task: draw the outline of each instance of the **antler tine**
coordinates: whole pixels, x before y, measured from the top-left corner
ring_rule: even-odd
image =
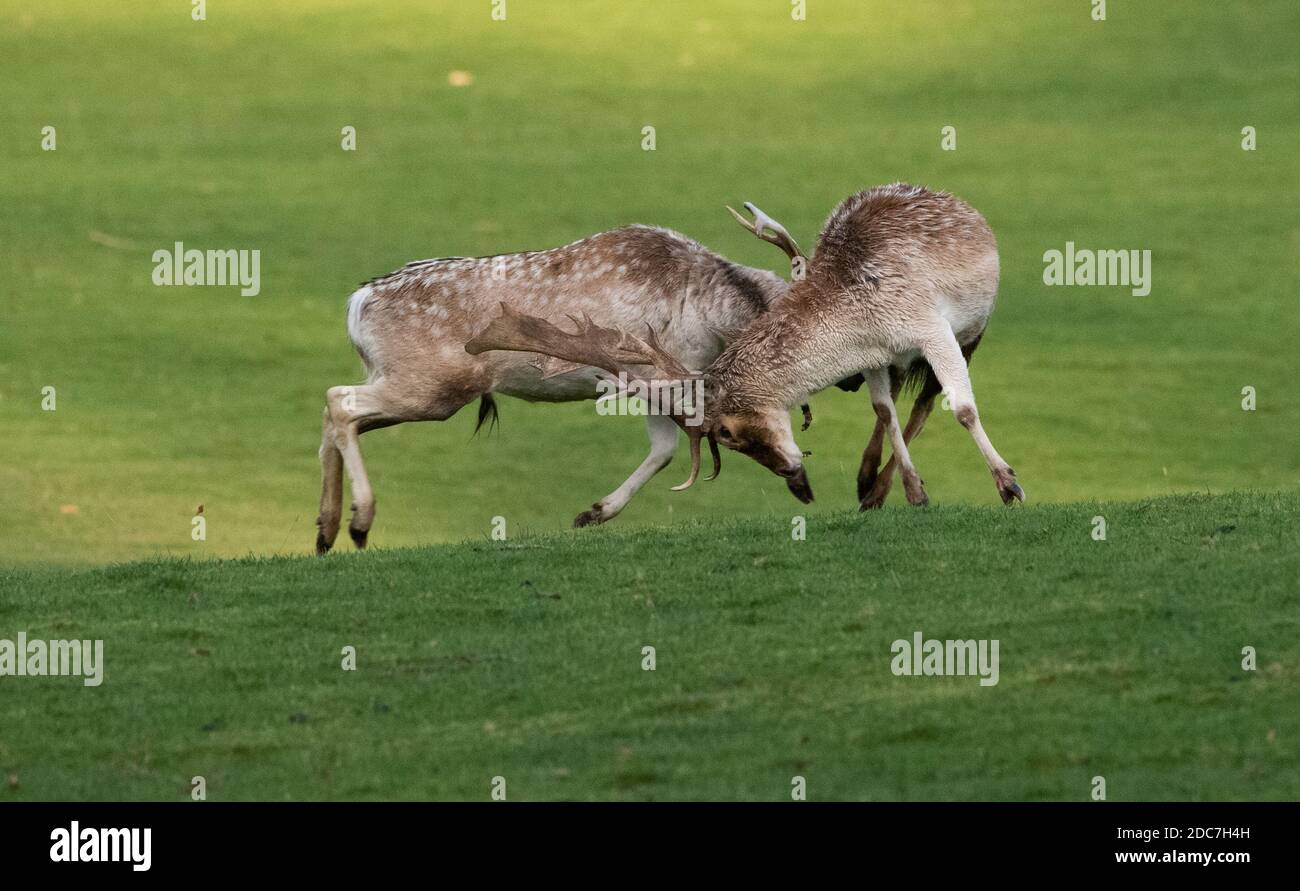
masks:
[[[685,482],[676,486],[672,487],[672,491],[683,491],[693,486],[697,479],[700,471],[701,459],[700,443],[702,438],[702,433],[697,429],[687,429],[689,441],[691,466],[689,476]]]
[[[745,202],[744,207],[755,217],[752,223],[730,206],[726,208],[742,226],[758,237],[781,248],[792,261],[797,257],[806,257],[784,226],[768,215],[751,202]]]
[[[724,205],[738,223],[748,231],[756,235],[759,234],[754,224],[729,205]]]
[[[720,475],[721,467],[721,460],[719,450],[715,436],[709,432],[708,437],[709,446],[713,464],[713,472],[708,476],[704,478],[706,482],[714,480]]]
[[[602,327],[593,321],[588,313],[584,312],[581,319],[571,314],[565,314],[577,325],[577,336],[602,349],[613,358],[626,364],[647,364],[644,360],[643,350],[636,349],[634,344],[629,350],[627,334],[615,329]]]
[[[656,360],[655,364],[662,370],[683,379],[698,377],[698,374],[688,369],[675,357],[663,349],[653,326],[647,323],[647,337],[641,344],[647,348]]]

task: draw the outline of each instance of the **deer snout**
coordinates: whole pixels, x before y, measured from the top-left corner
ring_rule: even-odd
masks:
[[[792,494],[800,501],[805,504],[810,503],[815,499],[804,468],[801,464],[789,472],[780,474],[786,478],[787,485]]]

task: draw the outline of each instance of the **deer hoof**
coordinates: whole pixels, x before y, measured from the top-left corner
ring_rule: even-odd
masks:
[[[860,511],[880,509],[885,505],[892,488],[892,480],[873,474],[874,479],[873,483],[865,493],[860,495]],[[862,492],[861,483],[858,490]]]
[[[604,522],[605,518],[600,504],[594,504],[591,509],[576,516],[573,522],[573,528],[580,528],[594,525],[598,525]]]
[[[1019,485],[1012,469],[1008,467],[994,471],[994,479],[1004,504],[1009,504],[1014,500],[1021,502],[1025,502],[1025,493]]]
[[[887,499],[890,490],[887,488],[882,491],[878,491],[874,488],[864,497],[860,501],[859,511],[864,512],[870,510],[882,509]]]
[[[348,530],[351,538],[355,545],[359,549],[365,549],[367,545],[368,534],[368,530],[362,530],[350,525]]]
[[[317,517],[316,522],[318,530],[315,546],[316,555],[322,555],[331,550],[339,530],[339,517],[328,517],[323,514]]]
[[[917,507],[923,507],[929,504],[929,499],[923,487],[923,483],[919,477],[904,478],[904,488],[908,503]]]

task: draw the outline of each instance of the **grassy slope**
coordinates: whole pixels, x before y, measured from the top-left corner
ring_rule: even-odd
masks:
[[[806,243],[834,203],[861,186],[903,178],[955,190],[985,212],[1000,237],[1004,294],[973,372],[988,430],[1038,502],[1300,484],[1300,402],[1293,398],[1297,237],[1295,208],[1278,186],[1300,180],[1295,2],[1111,3],[1109,22],[1092,23],[1086,3],[1040,3],[1009,11],[1003,0],[820,1],[796,24],[783,2],[658,2],[650,16],[633,4],[512,2],[507,23],[490,22],[487,3],[221,2],[197,25],[185,5],[61,1],[0,7],[0,428],[7,432],[0,482],[0,559],[97,562],[163,553],[203,556],[306,550],[313,540],[319,403],[327,385],[356,381],[357,364],[343,337],[343,299],[358,281],[414,258],[549,246],[632,220],[672,225],[741,260],[780,268],[778,252],[744,235],[721,208],[749,197],[779,216]],[[364,441],[381,508],[373,540],[394,546],[484,535],[492,516],[554,530],[618,483],[644,454],[639,421],[601,421],[588,406],[535,407],[506,402],[502,436],[469,443],[470,418],[376,432]],[[656,480],[619,522],[624,526],[747,515],[782,526],[792,505],[779,480],[738,459],[707,495],[673,496]],[[804,436],[819,515],[851,505],[852,476],[869,414],[862,394],[818,397],[818,423]],[[173,243],[262,250],[263,295],[249,300],[229,290],[152,288],[150,252]],[[1082,246],[1153,250],[1154,292],[1042,287],[1042,252],[1072,239]],[[975,450],[958,426],[938,417],[914,453],[936,503],[990,503],[995,497]],[[208,542],[191,543],[189,517],[201,502],[210,521]],[[58,152],[38,151],[40,127],[58,126]],[[58,412],[38,411],[42,386],[58,386]],[[338,150],[343,124],[359,128],[359,151]],[[1259,128],[1259,151],[1239,150],[1242,125]],[[958,151],[939,151],[939,128],[958,127]],[[1242,386],[1258,388],[1259,411],[1239,410]],[[643,125],[658,127],[658,151],[639,150]],[[448,87],[451,69],[472,71],[473,87]]]
[[[0,798],[186,798],[190,776],[205,775],[212,798],[486,798],[490,777],[504,775],[511,799],[785,798],[792,775],[805,775],[813,799],[971,798],[1084,800],[1094,775],[1106,776],[1111,800],[1300,798],[1300,495],[1183,496],[1126,504],[984,508],[954,506],[813,517],[805,542],[792,542],[785,520],[683,524],[651,532],[614,529],[328,557],[136,563],[91,570],[12,570],[0,575],[0,630],[106,640],[107,681],[95,691],[66,679],[0,680],[0,767],[20,780]],[[969,678],[895,678],[889,671],[890,642],[918,630],[936,638],[999,638],[1002,681],[990,689]],[[344,644],[358,648],[359,671],[345,674],[338,665]],[[640,671],[642,645],[657,647],[657,671]],[[1108,519],[1108,541],[1088,536],[1096,513]],[[1259,671],[1243,672],[1240,651],[1257,647]]]

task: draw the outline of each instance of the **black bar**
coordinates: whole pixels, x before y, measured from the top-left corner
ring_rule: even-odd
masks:
[[[1292,859],[1294,829],[1300,806],[1293,803],[1010,803],[550,804],[499,802],[456,804],[394,803],[59,803],[13,804],[0,807],[5,876],[34,871],[47,875],[161,876],[166,878],[280,876],[298,879],[375,875],[375,869],[419,871],[435,880],[469,869],[533,875],[610,875],[609,868],[680,875],[679,868],[694,862],[702,874],[771,876],[773,871],[845,864],[869,876],[882,869],[917,869],[919,875],[1041,876],[1045,865],[1065,874],[1106,872],[1183,877],[1195,872],[1225,878],[1254,867],[1284,868]],[[74,828],[149,828],[149,870],[135,871],[128,851],[120,862],[54,862],[52,832]],[[1154,863],[1118,862],[1131,854],[1154,857]],[[1209,862],[1187,862],[1190,854],[1211,856]],[[1244,854],[1246,862],[1223,861]]]

